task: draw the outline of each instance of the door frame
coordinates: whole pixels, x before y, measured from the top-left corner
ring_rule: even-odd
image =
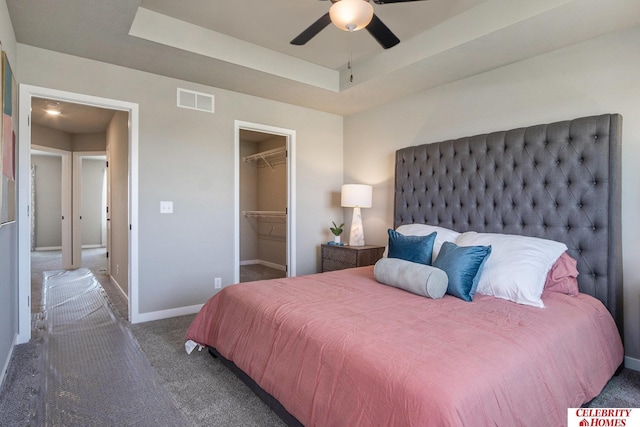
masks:
[[[74,267],[78,267],[82,266],[82,191],[84,185],[82,180],[83,168],[82,164],[85,158],[96,157],[104,157],[107,163],[107,151],[74,151],[72,154],[73,163],[72,172],[72,198],[73,202],[72,206],[73,218],[72,230],[73,250],[72,258],[74,263]],[[107,187],[110,185],[107,181]]]
[[[267,125],[236,120],[234,125],[235,129],[234,146],[234,283],[238,283],[240,279],[240,162],[240,131],[244,130],[261,132],[285,137],[286,141],[287,157],[287,251],[286,257],[287,263],[287,276],[296,276],[296,196],[296,163],[295,159],[296,131],[294,130]]]
[[[30,114],[32,98],[37,97],[124,111],[129,114],[129,191],[128,204],[130,229],[128,238],[129,250],[129,318],[131,323],[139,322],[138,279],[138,157],[139,133],[139,105],[134,103],[24,84],[19,84],[19,95],[18,174],[18,314],[18,330],[17,343],[27,343],[31,337],[31,306],[30,223],[31,184],[30,178],[31,119]]]
[[[64,269],[69,269],[73,267],[73,259],[71,251],[72,245],[72,199],[72,187],[73,183],[72,172],[72,164],[73,160],[71,151],[63,150],[50,147],[35,145],[30,145],[29,156],[31,156],[31,150],[46,152],[61,157],[61,192],[60,196],[61,204],[61,252],[62,256],[61,261],[61,267]],[[30,240],[31,238],[31,228],[30,230]],[[33,191],[31,187],[29,191]],[[29,164],[32,164],[30,159]]]

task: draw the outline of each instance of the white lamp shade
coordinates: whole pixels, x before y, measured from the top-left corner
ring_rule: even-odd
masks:
[[[357,31],[367,26],[373,18],[373,7],[367,0],[340,0],[332,5],[329,12],[332,23],[341,30],[348,31]]]
[[[341,193],[341,207],[351,207],[370,208],[372,205],[372,186],[359,184],[347,184],[342,186]]]

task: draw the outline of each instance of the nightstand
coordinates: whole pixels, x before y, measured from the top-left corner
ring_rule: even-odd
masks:
[[[322,254],[322,272],[331,271],[364,266],[373,265],[381,258],[385,250],[384,246],[367,245],[363,246],[342,246],[322,244],[321,250]]]

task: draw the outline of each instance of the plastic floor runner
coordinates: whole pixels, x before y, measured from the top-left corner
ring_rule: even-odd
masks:
[[[123,321],[114,314],[103,294],[103,290],[91,272],[87,268],[69,271],[52,271],[44,273],[44,314],[41,324],[41,356],[39,364],[40,393],[45,399],[38,399],[34,414],[37,425],[56,426],[180,426],[189,424],[160,383],[158,375],[151,366]]]

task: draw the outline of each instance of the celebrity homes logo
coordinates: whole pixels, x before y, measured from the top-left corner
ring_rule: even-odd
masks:
[[[568,427],[625,427],[640,426],[640,409],[628,408],[568,408]]]

